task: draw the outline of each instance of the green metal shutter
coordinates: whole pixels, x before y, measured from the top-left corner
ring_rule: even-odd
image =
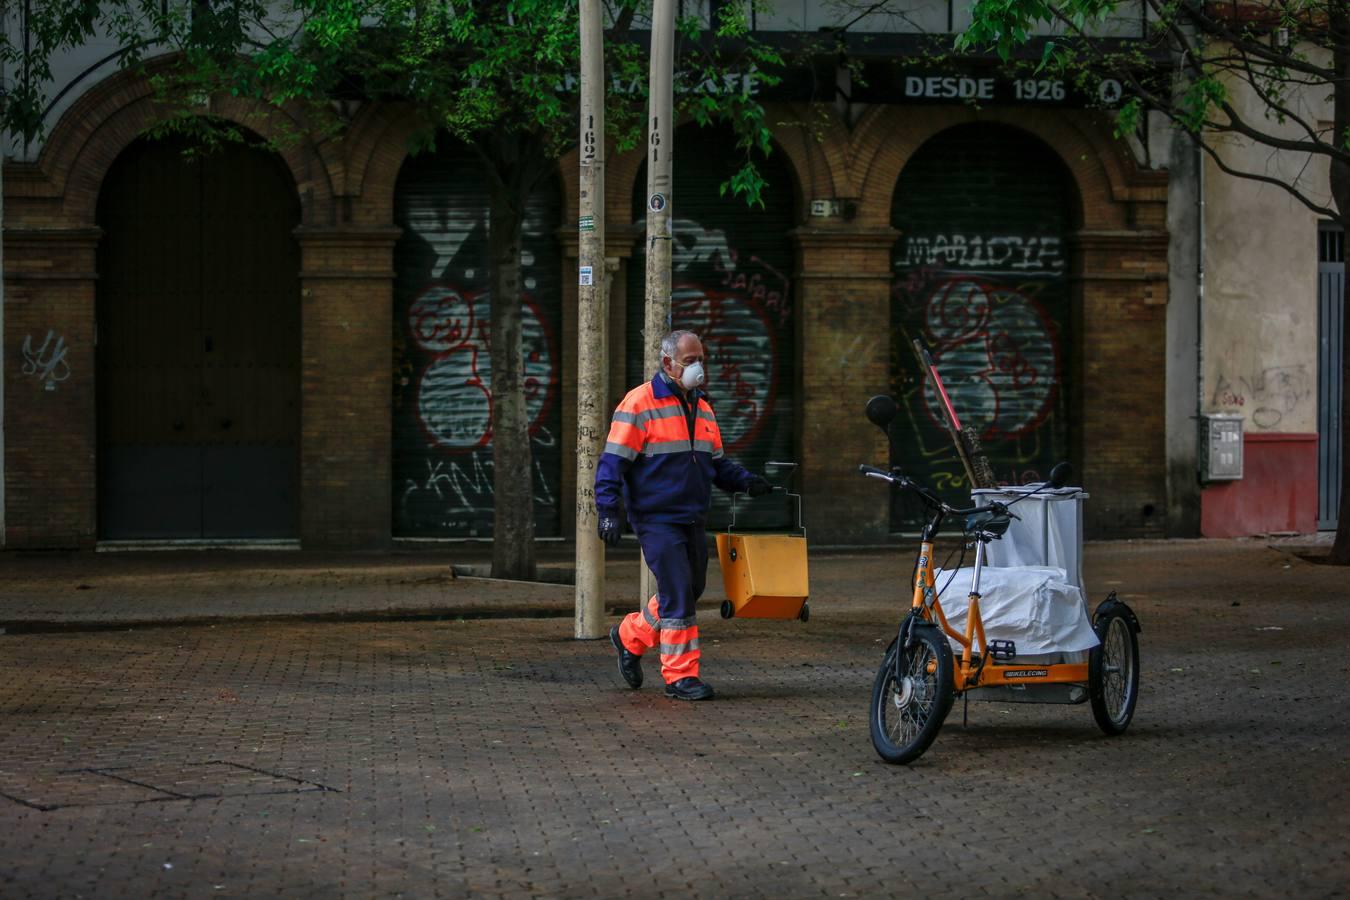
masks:
[[[395,249],[393,463],[393,534],[397,537],[489,537],[493,527],[489,271],[488,266],[488,193],[477,161],[461,146],[409,158],[400,173],[395,192],[395,222],[405,230]],[[522,305],[527,407],[531,422],[536,528],[540,537],[560,534],[561,418],[559,391],[561,312],[560,252],[556,237],[560,213],[560,193],[553,181],[533,195],[526,209],[522,247]]]
[[[1050,149],[1026,133],[1007,126],[967,125],[948,130],[921,147],[902,172],[893,198],[892,223],[900,233],[893,255],[893,329],[894,391],[903,411],[892,432],[894,464],[954,500],[967,500],[970,485],[939,416],[937,397],[925,385],[908,343],[920,336],[930,347],[962,425],[976,426],[997,478],[1002,484],[1042,480],[1054,463],[1069,456],[1068,394],[1063,380],[1071,319],[1068,252],[1065,239],[1070,223],[1073,188],[1070,174]],[[912,527],[923,514],[908,497],[897,497],[892,513],[893,528]]]
[[[690,126],[677,131],[673,173],[672,326],[700,334],[708,357],[708,396],[715,410],[727,455],[755,473],[763,473],[766,461],[796,461],[796,349],[791,278],[795,262],[789,231],[794,227],[793,178],[781,153],[760,161],[760,169],[767,182],[763,207],[749,207],[743,199],[720,195],[720,186],[741,164],[730,132]],[[653,376],[642,365],[645,276],[645,241],[640,240],[628,269],[627,370],[632,386]],[[794,514],[778,496],[741,506],[737,527],[784,528]],[[645,167],[638,173],[633,196],[633,216],[640,227],[645,223],[647,175]],[[730,496],[715,489],[709,528],[724,528],[730,516]]]

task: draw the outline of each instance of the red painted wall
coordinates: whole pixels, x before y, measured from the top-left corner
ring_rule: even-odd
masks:
[[[1234,537],[1273,532],[1311,533],[1317,531],[1318,435],[1299,433],[1261,433],[1244,435],[1244,474],[1241,480],[1209,484],[1201,493],[1201,534],[1206,537]]]

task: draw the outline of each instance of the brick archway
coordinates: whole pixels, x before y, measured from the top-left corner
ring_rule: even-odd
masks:
[[[5,346],[17,356],[25,341],[39,340],[47,333],[63,355],[62,381],[47,386],[34,381],[8,385],[8,418],[24,427],[11,430],[11,452],[5,474],[10,503],[6,526],[10,546],[91,546],[97,540],[97,360],[96,349],[97,251],[102,235],[96,223],[99,198],[106,175],[120,155],[162,116],[149,83],[142,74],[123,70],[102,80],[83,93],[61,116],[35,163],[7,166],[5,242],[7,299],[21,301],[5,319]],[[329,263],[311,250],[314,231],[326,238],[335,221],[333,178],[335,145],[312,138],[300,112],[227,97],[214,97],[203,112],[234,122],[274,141],[300,208],[303,285],[296,300],[302,307],[302,365],[310,382],[329,376],[321,327],[332,313],[315,278],[327,276]],[[332,379],[348,386],[341,399],[351,406],[351,379],[335,372]],[[303,497],[302,509],[322,509],[313,496]],[[314,444],[307,423],[301,445]],[[305,415],[316,405],[306,396]],[[345,360],[353,355],[340,349],[336,356]]]
[[[1072,185],[1070,227],[1066,234],[1070,342],[1063,359],[1069,391],[1069,453],[1095,500],[1084,509],[1088,534],[1161,536],[1165,498],[1164,355],[1167,291],[1166,174],[1140,169],[1098,113],[1080,111],[1010,108],[979,110],[963,107],[920,108],[905,116],[869,113],[860,124],[852,143],[862,199],[859,219],[879,230],[891,226],[892,207],[904,168],[929,141],[958,126],[981,125],[1013,128],[1031,137],[1061,162]]]
[[[393,227],[394,197],[398,176],[409,155],[408,141],[422,124],[410,107],[393,103],[370,104],[360,112],[348,130],[345,140],[345,178],[342,184],[342,194],[353,198],[350,219],[352,223],[376,227]]]
[[[859,217],[877,226],[889,224],[891,198],[901,171],[914,153],[930,139],[956,125],[985,123],[1006,125],[1027,132],[1042,142],[1060,158],[1074,180],[1079,200],[1079,222],[1083,229],[1092,231],[1130,227],[1129,203],[1165,200],[1165,177],[1161,195],[1157,191],[1156,173],[1141,173],[1092,114],[1021,108],[976,109],[964,107],[938,107],[902,118],[877,110],[869,111],[858,127],[852,145],[864,207]]]
[[[53,130],[36,164],[48,184],[47,194],[59,200],[62,219],[72,227],[93,226],[99,190],[106,173],[123,150],[162,117],[155,103],[151,85],[143,76],[130,71],[121,71],[92,86],[64,113]],[[306,124],[298,113],[226,96],[213,98],[202,112],[237,123],[278,144],[278,153],[291,173],[302,208],[302,225],[330,225],[334,218],[334,193],[329,161],[307,136],[288,140],[284,135],[306,135]],[[167,58],[151,62],[151,69],[166,62]]]

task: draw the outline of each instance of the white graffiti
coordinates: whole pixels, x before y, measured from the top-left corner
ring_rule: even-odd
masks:
[[[437,355],[421,374],[416,391],[417,413],[427,434],[442,446],[457,450],[484,448],[491,442],[492,397],[489,334],[490,295],[486,291],[475,294],[465,293],[446,283],[431,283],[412,304],[407,319],[412,340],[422,349]],[[522,355],[526,416],[532,430],[537,427],[546,410],[556,380],[550,342],[537,309],[527,301],[522,304]]]
[[[23,375],[36,377],[42,383],[46,391],[54,391],[57,385],[70,377],[71,371],[67,358],[68,348],[64,336],[59,336],[52,330],[48,330],[42,344],[34,350],[32,334],[26,336],[21,347],[24,360],[22,371]]]
[[[719,272],[734,271],[736,267],[736,253],[728,246],[725,231],[705,228],[698,222],[692,219],[674,218],[671,223],[672,236],[671,259],[672,272],[684,273],[694,266],[707,265]],[[635,220],[634,225],[639,230],[645,229],[645,215]]]
[[[420,478],[407,478],[401,500],[401,517],[410,521],[420,521],[429,516],[435,517],[434,526],[441,529],[464,530],[471,536],[477,536],[477,528],[481,525],[485,501],[490,511],[493,492],[493,460],[489,454],[472,453],[468,457],[455,460],[425,459],[426,473]],[[537,504],[550,509],[557,501],[549,485],[549,478],[538,458],[533,461],[534,475],[534,499]],[[545,428],[534,436],[541,445],[551,446],[555,439]],[[412,508],[421,505],[420,513]]]
[[[401,225],[426,243],[427,247],[436,254],[430,266],[430,272],[439,275],[447,272],[466,244],[472,240],[481,240],[487,229],[484,210],[470,206],[456,206],[424,205],[413,203],[406,208]]]
[[[1011,272],[1061,272],[1066,265],[1060,238],[1010,235],[983,235],[935,234],[909,236],[906,240],[904,261],[898,267],[919,266],[940,266],[946,269]]]

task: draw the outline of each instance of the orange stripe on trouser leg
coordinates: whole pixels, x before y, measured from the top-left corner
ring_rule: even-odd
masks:
[[[619,629],[620,640],[628,651],[640,656],[658,643],[659,633],[654,622],[658,621],[658,595],[652,595],[645,609],[627,615],[621,623]]]
[[[698,677],[700,656],[698,633],[697,625],[684,628],[660,630],[660,655],[663,679],[667,685],[687,677]]]

